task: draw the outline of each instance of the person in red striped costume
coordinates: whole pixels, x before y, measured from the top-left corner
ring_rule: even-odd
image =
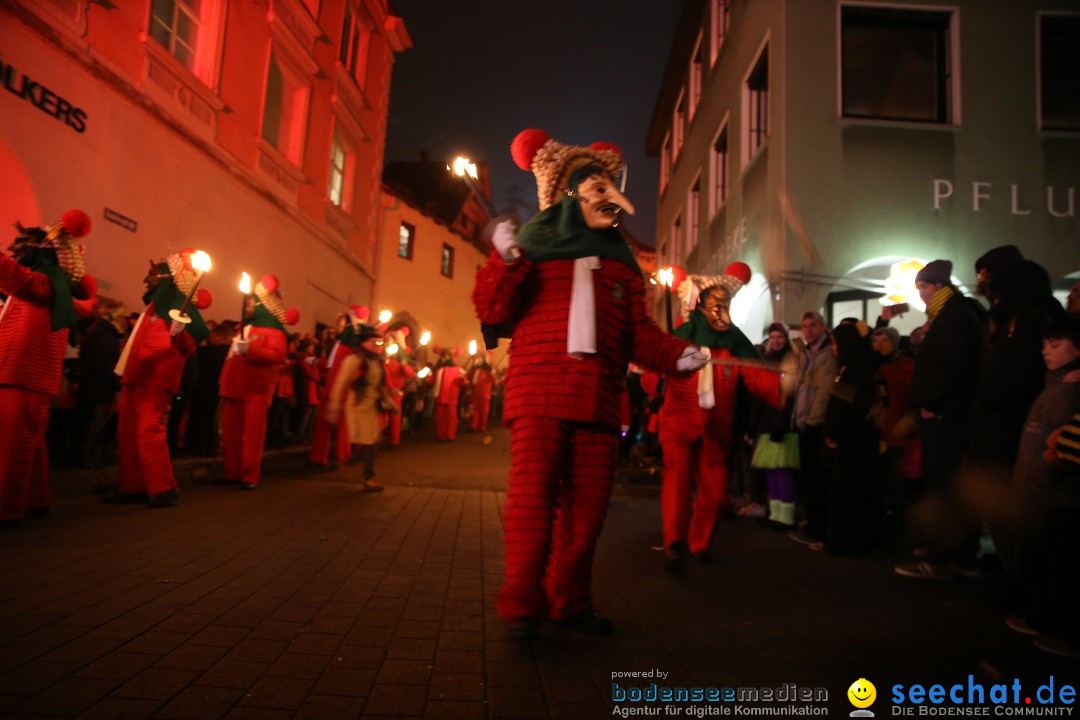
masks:
[[[535,636],[541,618],[551,618],[574,630],[595,634],[611,634],[612,622],[595,610],[590,586],[593,557],[611,492],[618,447],[624,377],[630,360],[660,371],[693,371],[706,360],[696,346],[664,334],[645,313],[643,277],[630,248],[617,228],[619,212],[634,208],[615,184],[624,171],[623,156],[616,146],[599,142],[587,147],[562,145],[540,130],[525,130],[515,138],[510,149],[517,165],[536,174],[540,212],[516,233],[512,219],[496,218],[490,229],[494,249],[487,264],[479,270],[472,298],[490,350],[498,334],[510,335],[512,348],[505,386],[504,418],[511,431],[511,466],[504,517],[505,577],[496,605],[513,639]]]

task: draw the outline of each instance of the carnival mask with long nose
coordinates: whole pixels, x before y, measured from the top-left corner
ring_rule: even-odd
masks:
[[[585,169],[588,174],[579,182],[576,191],[570,191],[570,195],[580,201],[582,213],[586,224],[590,229],[600,230],[615,227],[618,223],[618,213],[624,210],[632,216],[635,212],[633,205],[619,190],[610,175],[598,165],[591,165]]]
[[[728,330],[731,326],[730,306],[732,298],[731,293],[724,287],[714,287],[709,290],[701,305],[704,314],[708,325],[712,329],[719,332]]]

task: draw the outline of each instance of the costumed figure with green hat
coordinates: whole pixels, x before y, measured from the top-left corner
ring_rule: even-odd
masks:
[[[542,618],[551,618],[574,630],[596,634],[610,634],[613,623],[594,609],[591,585],[593,556],[612,490],[621,421],[621,399],[627,367],[631,360],[658,371],[695,371],[706,359],[693,344],[664,334],[647,315],[644,299],[644,279],[631,250],[617,227],[620,210],[634,211],[616,183],[625,171],[622,154],[614,145],[568,146],[557,142],[540,130],[525,130],[513,140],[511,151],[517,165],[536,175],[540,212],[517,232],[512,220],[500,218],[492,223],[491,237],[495,250],[478,275],[472,297],[490,350],[499,334],[513,338],[505,387],[504,418],[511,431],[511,466],[504,517],[505,577],[496,605],[513,638],[533,637]]]
[[[281,367],[286,363],[288,344],[286,325],[295,325],[299,320],[299,312],[293,308],[286,308],[278,290],[279,282],[276,276],[267,273],[255,286],[251,316],[238,337],[234,341],[220,377],[220,393],[222,400],[221,420],[225,483],[239,483],[242,489],[255,490],[260,480],[268,412]]]
[[[350,456],[350,444],[348,430],[344,423],[329,423],[325,416],[325,411],[327,396],[337,377],[344,359],[354,353],[358,343],[358,333],[370,315],[369,309],[361,305],[351,305],[343,318],[345,324],[329,354],[324,371],[325,381],[320,395],[307,466],[322,470],[337,468],[337,463],[346,461]],[[330,456],[332,443],[334,447],[334,461]]]
[[[0,254],[0,292],[8,296],[0,314],[0,523],[14,523],[25,515],[45,516],[50,505],[46,442],[50,400],[60,390],[62,365],[69,343],[73,344],[76,319],[93,314],[98,284],[85,271],[83,260],[84,246],[80,240],[90,232],[90,218],[81,210],[69,210],[52,226],[44,228],[15,225],[18,235],[9,248],[11,255]]]
[[[354,449],[363,465],[363,490],[367,492],[380,492],[384,487],[376,481],[374,468],[376,448],[382,429],[379,414],[390,402],[380,344],[382,336],[381,329],[361,323],[354,327],[356,345],[354,350],[341,360],[334,382],[329,388],[324,408],[325,419],[332,425],[345,427],[350,448]]]
[[[178,393],[185,363],[200,343],[208,337],[209,331],[199,312],[212,304],[212,297],[208,290],[197,287],[200,272],[191,265],[195,249],[185,248],[159,262],[152,261],[144,281],[147,290],[143,297],[147,309],[139,316],[114,371],[121,376],[121,392],[118,407],[117,443],[119,474],[118,494],[106,497],[105,502],[147,502],[153,509],[173,506],[179,498],[178,486],[173,473],[166,435],[166,420],[172,400]],[[171,318],[170,311],[186,320]]]
[[[775,407],[780,407],[781,393],[780,372],[764,367],[756,348],[732,322],[729,308],[738,290],[750,280],[750,268],[743,262],[730,263],[722,276],[691,275],[680,285],[679,295],[686,322],[675,329],[675,335],[700,345],[711,363],[694,374],[667,377],[664,401],[659,414],[659,437],[665,462],[661,490],[662,519],[666,569],[675,576],[685,572],[685,556],[688,550],[699,564],[711,563],[710,546],[715,529],[729,502],[727,466],[733,442],[736,393],[740,383],[757,397]],[[641,384],[651,394],[656,383],[656,376],[646,376]]]

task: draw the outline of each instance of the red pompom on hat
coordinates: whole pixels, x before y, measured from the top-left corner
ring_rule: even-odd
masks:
[[[623,158],[623,154],[620,148],[614,144],[601,141],[598,142],[595,142],[589,145],[589,148],[602,151],[608,151],[616,153]]]
[[[512,158],[519,168],[526,171],[531,170],[533,161],[540,149],[550,140],[550,136],[542,130],[531,128],[522,131],[514,138],[511,144],[511,150]]]
[[[272,274],[266,274],[260,279],[259,283],[266,292],[275,292],[278,288],[280,283],[277,277]]]
[[[370,316],[370,311],[368,307],[361,305],[353,305],[348,308],[348,313],[353,316],[357,320],[363,322]]]
[[[290,326],[298,324],[300,320],[300,313],[298,309],[294,308],[287,308],[285,314],[285,324]]]
[[[200,310],[208,309],[213,304],[213,296],[210,290],[203,288],[199,288],[194,295],[192,299],[193,304]]]
[[[433,347],[432,345],[432,352],[436,354],[436,355],[440,355],[444,352],[442,347],[438,345],[434,345]]]
[[[750,280],[752,274],[749,266],[745,262],[736,261],[728,265],[725,269],[724,274],[735,277],[740,281],[741,285],[746,285]]]
[[[455,347],[453,353],[455,357],[460,356],[464,354],[464,351],[462,347],[458,346],[459,347]]]
[[[84,274],[80,280],[77,286],[73,288],[74,294],[80,299],[89,299],[96,296],[99,289],[99,285],[95,278],[89,274]]]
[[[86,236],[90,232],[92,224],[88,215],[81,210],[76,209],[72,209],[65,212],[61,217],[61,224],[68,235],[75,238],[81,238]]]
[[[404,326],[400,328],[399,329],[403,337],[409,337],[411,333],[410,329],[406,326]]]

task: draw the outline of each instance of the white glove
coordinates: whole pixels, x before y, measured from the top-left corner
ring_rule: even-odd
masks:
[[[245,355],[250,345],[250,341],[246,340],[234,339],[232,345],[231,351],[236,354]]]
[[[694,346],[688,346],[681,354],[677,361],[676,366],[678,371],[686,373],[693,372],[701,368],[708,362],[709,356],[701,352],[699,347]]]
[[[170,334],[173,338],[177,336],[186,328],[186,323],[173,319],[171,323],[170,330]]]
[[[514,220],[509,218],[497,223],[492,231],[491,242],[501,258],[508,264],[515,262],[521,256],[521,251],[517,243],[516,237],[517,229]]]

